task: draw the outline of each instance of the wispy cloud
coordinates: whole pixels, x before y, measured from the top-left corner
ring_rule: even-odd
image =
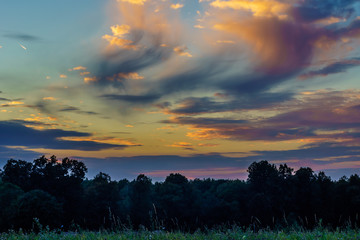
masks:
[[[14,39],[20,41],[37,41],[41,40],[41,38],[37,36],[28,34],[20,33],[5,33],[7,34],[3,34],[2,36],[8,38]]]
[[[298,77],[299,79],[304,80],[315,77],[325,77],[331,74],[334,74],[346,72],[349,69],[360,65],[360,60],[359,58],[356,58],[352,59],[346,59],[335,62],[320,69],[312,71],[302,74]]]

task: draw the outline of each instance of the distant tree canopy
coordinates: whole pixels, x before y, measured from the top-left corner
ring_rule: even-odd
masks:
[[[173,173],[166,177],[165,181],[153,183],[150,178],[141,173],[134,181],[125,180],[115,181],[107,174],[101,172],[92,179],[84,179],[87,169],[84,163],[66,158],[59,160],[54,156],[47,158],[43,156],[31,162],[10,159],[5,165],[1,173],[0,190],[0,231],[15,229],[34,230],[34,221],[51,228],[61,228],[66,229],[81,228],[90,230],[127,228],[176,229],[191,231],[227,224],[235,224],[256,229],[268,227],[273,228],[281,228],[291,226],[299,226],[309,230],[320,223],[333,228],[340,227],[355,227],[359,225],[360,201],[360,178],[357,174],[334,181],[323,172],[316,174],[311,168],[305,167],[296,171],[284,164],[277,166],[266,161],[254,162],[248,167],[248,180],[232,180],[198,179],[190,180],[178,173]]]

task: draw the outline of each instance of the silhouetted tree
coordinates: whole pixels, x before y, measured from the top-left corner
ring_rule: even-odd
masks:
[[[119,212],[118,205],[118,201],[120,201],[120,195],[117,183],[116,181],[112,181],[110,176],[107,174],[101,172],[95,176],[93,180],[88,182],[86,185],[84,183],[85,201],[86,209],[91,209],[91,211],[86,211],[85,216],[86,226],[91,229],[99,229],[100,227],[107,228],[114,227],[114,225],[117,220],[118,212]]]
[[[7,161],[7,162],[3,168],[3,170],[1,174],[1,179],[5,182],[13,183],[14,184],[18,186],[22,189],[26,191],[32,188],[30,179],[32,168],[32,164],[29,162],[21,160],[16,160],[12,159]]]
[[[194,220],[194,212],[195,210],[193,206],[194,200],[195,200],[191,186],[188,181],[186,177],[178,173],[168,175],[163,183],[157,188],[158,204],[160,210],[161,208],[162,218],[166,219],[167,223],[174,227],[185,227],[186,223],[190,224]]]
[[[0,182],[0,229],[1,231],[5,231],[9,229],[14,229],[16,225],[16,218],[18,206],[18,200],[24,193],[24,191],[19,187],[11,183],[8,183]]]
[[[18,227],[28,230],[36,230],[36,224],[34,224],[35,219],[38,219],[39,223],[45,227],[47,225],[52,228],[59,228],[61,224],[62,220],[62,211],[61,204],[57,202],[56,198],[45,192],[41,190],[33,190],[24,194],[18,199],[17,204],[17,221]]]
[[[339,227],[350,226],[355,227],[359,225],[360,201],[360,178],[357,174],[334,181],[323,172],[316,174],[311,168],[303,167],[295,171],[284,163],[278,167],[266,161],[254,162],[248,167],[248,181],[203,179],[189,180],[179,173],[171,174],[164,181],[153,184],[150,178],[142,174],[131,182],[127,180],[113,181],[109,175],[101,172],[92,179],[84,180],[87,169],[84,163],[66,158],[59,160],[54,156],[47,158],[43,156],[31,162],[10,159],[5,165],[1,173],[0,190],[0,231],[22,228],[33,230],[35,217],[44,226],[48,225],[53,228],[64,225],[65,230],[76,223],[85,229],[97,230],[102,228],[109,229],[125,225],[136,228],[143,226],[149,229],[156,229],[162,225],[168,230],[181,230],[192,231],[218,225],[236,223],[242,226],[279,228],[293,224],[299,224],[305,228],[312,228],[318,224],[321,219],[326,226]]]
[[[148,177],[141,173],[131,184],[131,193],[130,197],[131,201],[131,220],[135,227],[142,225],[148,228],[150,227],[151,215],[152,210],[153,212],[152,189],[152,180]]]
[[[258,162],[255,162],[250,165],[248,169],[248,180],[250,188],[250,199],[251,204],[249,205],[250,211],[255,218],[260,219],[261,224],[265,225],[274,225],[275,221],[274,217],[282,214],[283,210],[281,204],[281,195],[280,178],[279,173],[275,165],[271,164],[266,161],[262,161]]]

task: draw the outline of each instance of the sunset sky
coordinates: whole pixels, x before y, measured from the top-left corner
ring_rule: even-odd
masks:
[[[169,173],[178,172],[189,178],[247,178],[246,168],[254,161],[265,160],[275,164],[286,163],[296,169],[305,165],[316,171],[322,170],[334,179],[360,171],[360,2],[355,0],[340,1],[334,0],[129,0],[64,0],[60,1],[38,0],[8,0],[0,3],[0,166],[11,158],[31,161],[41,155],[73,158],[84,161],[89,170],[87,177],[91,178],[100,171],[107,173],[114,179],[132,179],[142,172],[155,180],[163,180]]]

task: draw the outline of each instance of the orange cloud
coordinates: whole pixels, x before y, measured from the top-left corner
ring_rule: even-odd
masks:
[[[54,101],[57,99],[53,97],[45,97],[41,99],[45,100]]]
[[[18,101],[11,101],[9,102],[5,103],[7,104],[3,104],[0,106],[15,106],[24,104],[24,102]]]
[[[262,71],[268,74],[284,74],[293,72],[299,69],[303,69],[312,56],[314,46],[313,43],[313,39],[317,39],[317,34],[313,30],[298,24],[276,18],[231,18],[224,16],[225,17],[223,22],[214,25],[214,29],[225,32],[237,37],[251,47],[253,56],[253,60],[258,66],[258,70]]]
[[[58,77],[63,78],[67,78],[67,75],[63,74],[62,74]]]
[[[135,50],[138,48],[134,45],[132,45],[133,41],[116,37],[114,36],[108,35],[104,35],[103,38],[109,42],[111,46],[116,46],[127,49],[131,49]]]
[[[192,150],[193,146],[191,143],[185,142],[176,142],[171,145],[169,145],[167,146],[173,147],[184,148],[189,149],[191,148]]]
[[[71,69],[69,69],[69,71],[73,71],[82,70],[86,70],[87,68],[82,66],[79,66],[75,67]]]
[[[254,16],[259,17],[271,17],[276,16],[280,18],[286,18],[288,14],[286,14],[291,7],[291,3],[286,3],[274,0],[230,0],[226,1],[222,0],[216,0],[210,4],[211,6],[222,9],[229,8],[237,10],[242,10],[251,12]]]
[[[128,34],[130,31],[131,27],[129,25],[123,24],[121,25],[117,25],[111,26],[111,29],[114,36],[118,37],[122,37],[124,35]]]
[[[219,144],[215,144],[205,143],[199,143],[198,146],[203,147],[214,147],[219,146]]]
[[[315,21],[316,24],[325,25],[330,25],[335,23],[344,22],[347,20],[343,18],[334,17],[332,16],[327,18],[316,20],[318,21]]]
[[[196,130],[192,132],[189,132],[185,135],[192,139],[197,140],[202,140],[221,139],[227,139],[231,137],[223,134],[216,128],[198,128],[192,127],[191,130]]]
[[[206,28],[204,26],[197,24],[198,25],[194,25],[194,28],[202,29]]]
[[[118,11],[113,13],[115,13],[114,20],[118,21],[122,24],[115,25],[111,27],[112,35],[104,35],[103,38],[109,42],[111,46],[117,46],[125,49],[140,50],[154,47],[158,47],[162,44],[166,44],[168,46],[176,46],[178,41],[182,36],[181,25],[176,16],[170,11],[165,11],[170,8],[170,3],[166,1],[158,1],[154,4],[144,5],[145,1],[124,0],[125,1],[118,1]],[[124,2],[128,2],[133,4],[124,4]]]
[[[113,35],[104,35],[102,38],[108,41],[111,47],[112,46],[117,46],[126,49],[131,49],[136,50],[137,48],[138,47],[132,44],[135,43],[131,40],[123,38],[126,37],[124,36],[130,33],[131,28],[130,26],[126,24],[121,24],[123,25],[114,25],[110,27],[111,30]]]
[[[183,46],[178,46],[176,47],[172,50],[180,56],[182,56],[191,57],[189,58],[194,57],[188,52],[186,51],[188,50],[187,47]]]
[[[126,2],[137,5],[144,5],[144,3],[148,0],[116,0],[119,2]]]
[[[95,77],[85,77],[84,80],[85,83],[88,83],[97,81],[97,78]]]
[[[221,44],[235,44],[235,42],[231,40],[217,40],[216,43]]]
[[[107,77],[107,80],[114,81],[120,81],[124,79],[140,80],[145,78],[144,77],[135,72],[131,72],[129,73],[120,73],[116,74],[111,77]]]
[[[173,9],[178,9],[183,8],[184,5],[182,4],[176,3],[178,4],[171,4],[170,8],[171,7]]]

